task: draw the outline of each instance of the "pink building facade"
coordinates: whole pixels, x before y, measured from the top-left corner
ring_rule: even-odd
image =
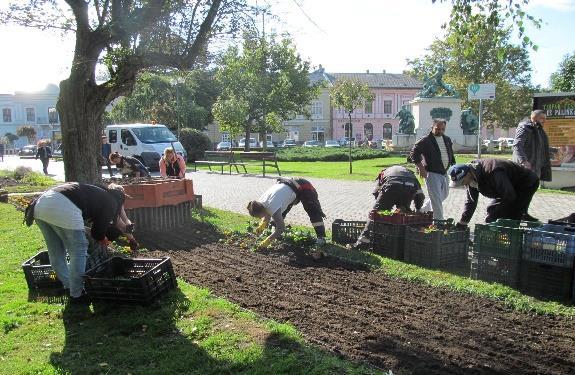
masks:
[[[420,81],[403,74],[375,73],[332,73],[336,80],[345,79],[359,80],[369,86],[374,97],[373,101],[367,103],[354,111],[351,116],[352,130],[352,137],[358,141],[375,140],[391,140],[393,135],[398,131],[399,119],[394,118],[403,105],[409,105],[409,103],[421,89],[422,85]],[[333,138],[339,140],[349,136],[348,124],[349,120],[348,114],[342,108],[332,108],[332,130]]]

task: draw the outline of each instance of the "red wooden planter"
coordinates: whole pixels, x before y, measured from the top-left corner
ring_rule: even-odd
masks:
[[[193,181],[188,179],[181,180],[153,180],[143,183],[124,186],[125,192],[131,198],[127,198],[124,207],[130,209],[148,207],[173,206],[194,199]]]

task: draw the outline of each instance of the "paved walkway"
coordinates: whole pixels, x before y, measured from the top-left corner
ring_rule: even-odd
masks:
[[[187,175],[193,179],[196,193],[202,195],[203,205],[247,214],[246,206],[248,201],[256,198],[275,182],[275,178],[238,175],[222,175],[218,173],[196,172]],[[374,185],[370,182],[333,180],[306,177],[317,189],[322,207],[327,217],[326,222],[329,226],[334,219],[354,220],[366,220],[366,215],[374,203],[374,199],[372,193]],[[555,219],[575,212],[575,195],[542,193],[537,193],[531,205],[530,214],[542,220]],[[444,203],[446,217],[459,218],[463,209],[466,190],[452,189],[448,198]],[[300,224],[309,224],[309,219],[300,204],[292,209],[287,218],[288,222]],[[489,200],[481,197],[472,223],[482,222],[485,215],[486,206]]]
[[[271,184],[275,183],[275,177],[261,177],[249,175],[230,175],[200,171],[187,174],[187,178],[193,178],[195,192],[202,195],[203,203],[206,206],[247,214],[246,206],[248,201],[258,198]],[[326,223],[329,227],[334,219],[354,220],[366,220],[366,216],[375,201],[371,193],[374,185],[370,182],[333,180],[305,177],[312,182],[318,191],[321,204],[327,216]],[[530,214],[542,220],[556,219],[575,212],[575,195],[563,194],[537,193],[531,203]],[[458,219],[463,209],[465,194],[465,190],[452,189],[448,198],[444,204],[446,216]],[[0,169],[13,169],[20,165],[28,166],[41,173],[41,162],[33,159],[20,159],[16,157],[8,156],[0,164]],[[301,205],[297,205],[286,218],[289,223],[309,225],[309,220]],[[50,162],[49,171],[56,180],[64,181],[63,162]],[[488,200],[481,197],[472,223],[482,222],[485,215],[485,208]]]

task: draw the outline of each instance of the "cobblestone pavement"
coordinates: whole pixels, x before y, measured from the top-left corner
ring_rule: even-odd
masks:
[[[246,206],[248,201],[258,198],[271,184],[275,183],[275,177],[266,177],[234,174],[230,175],[200,171],[188,173],[186,177],[194,179],[194,188],[197,194],[201,194],[205,206],[247,214]],[[366,220],[366,215],[374,203],[374,199],[371,193],[373,186],[372,182],[332,180],[306,177],[317,189],[322,207],[327,217],[325,221],[329,228],[334,219],[354,220]],[[531,203],[530,214],[544,221],[559,218],[575,212],[575,195],[544,193],[537,193]],[[451,189],[448,199],[444,203],[444,209],[446,217],[459,218],[462,211],[465,197],[465,190]],[[0,169],[13,169],[20,165],[28,166],[39,172],[43,170],[39,160],[29,159],[22,159],[12,156],[5,156],[4,161],[0,163]],[[308,225],[309,220],[301,204],[294,207],[286,219],[288,223]],[[59,161],[51,161],[49,171],[53,178],[63,181],[64,177],[63,163]],[[472,223],[483,222],[488,199],[481,197],[475,214]],[[103,169],[103,176],[107,178],[107,174]],[[157,172],[151,174],[158,176]]]
[[[259,197],[271,184],[275,183],[275,177],[261,177],[249,175],[222,175],[218,173],[194,172],[186,175],[194,180],[194,189],[196,194],[201,194],[205,206],[247,214],[246,206],[248,201]],[[327,217],[325,221],[329,227],[334,219],[355,220],[365,220],[368,212],[374,203],[374,199],[371,193],[373,186],[372,182],[332,180],[306,177],[316,187],[323,210]],[[554,219],[563,217],[575,211],[575,195],[544,193],[536,193],[530,208],[530,214],[542,220]],[[444,209],[446,217],[459,219],[463,208],[465,197],[465,190],[457,189],[451,189],[448,199],[444,203]],[[308,225],[309,220],[301,204],[293,208],[287,218],[287,222]],[[486,206],[489,200],[481,197],[475,214],[472,223],[482,222],[486,213]]]

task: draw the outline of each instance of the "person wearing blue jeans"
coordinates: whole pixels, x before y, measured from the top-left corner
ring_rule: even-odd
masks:
[[[133,225],[126,215],[124,208],[125,195],[121,186],[112,184],[107,187],[72,182],[64,184],[51,189],[42,194],[35,203],[33,208],[34,218],[44,237],[48,250],[50,262],[58,278],[69,292],[71,302],[90,302],[83,290],[83,278],[85,271],[88,247],[88,242],[84,227],[84,221],[91,222],[90,236],[103,245],[108,245],[107,233],[112,226],[127,234],[132,248],[137,248],[137,243],[131,234],[133,230]],[[70,256],[70,263],[67,262],[66,255]]]
[[[439,118],[435,118],[430,133],[416,142],[410,153],[409,160],[415,164],[422,178],[424,177],[428,192],[428,199],[422,208],[422,212],[433,211],[433,218],[436,220],[443,220],[443,201],[448,197],[449,191],[449,183],[447,172],[450,166],[455,164],[455,159],[451,140],[445,133],[447,120]]]

